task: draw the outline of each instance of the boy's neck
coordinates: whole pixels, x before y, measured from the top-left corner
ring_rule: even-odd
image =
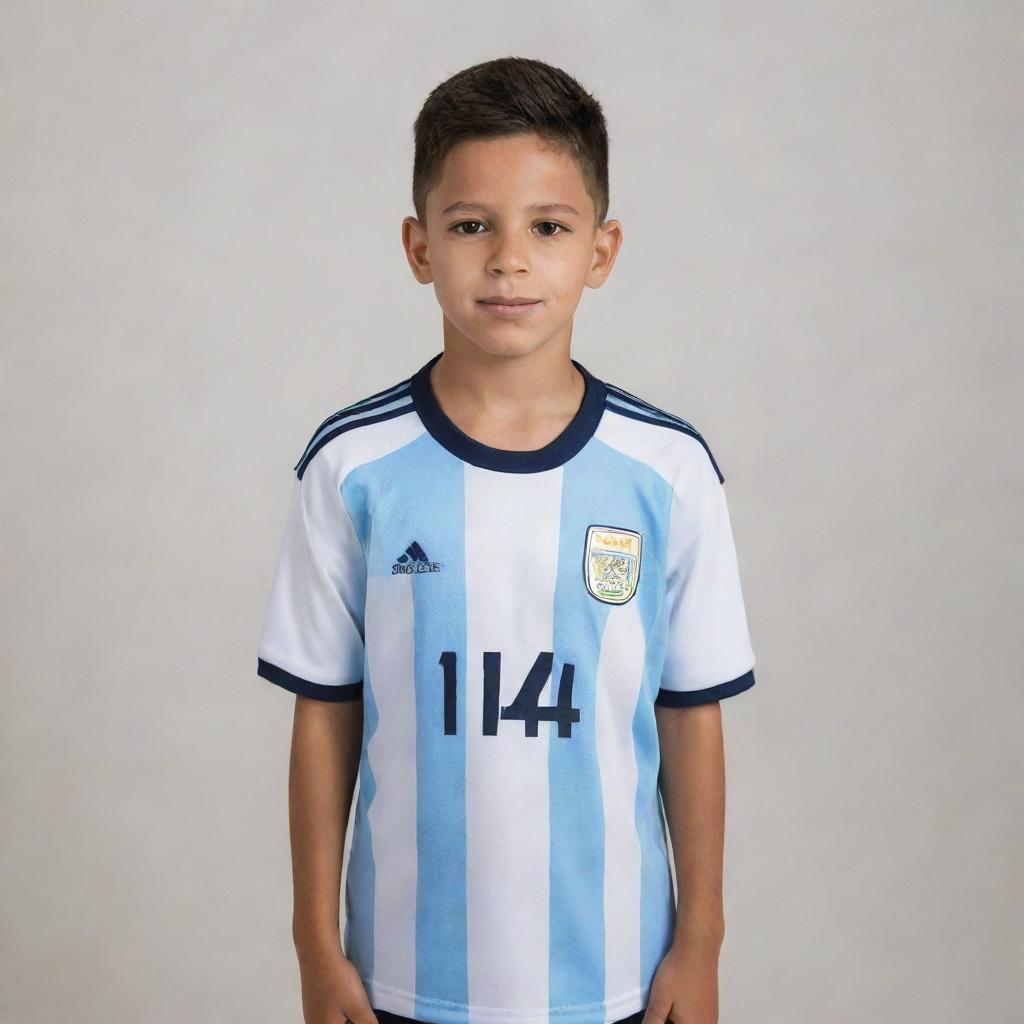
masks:
[[[446,341],[444,353],[431,370],[430,383],[437,401],[448,418],[473,439],[490,446],[510,450],[534,450],[545,446],[561,434],[578,412],[585,392],[585,381],[571,361],[567,347],[545,347],[523,355],[495,356],[471,347],[465,348]]]

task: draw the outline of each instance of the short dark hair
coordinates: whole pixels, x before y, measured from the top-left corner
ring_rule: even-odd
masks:
[[[607,129],[601,105],[577,80],[564,71],[538,60],[511,56],[479,63],[464,69],[436,86],[426,98],[413,126],[415,143],[412,196],[416,216],[425,223],[427,193],[439,182],[445,158],[454,146],[467,139],[533,134],[567,153],[576,162],[595,209],[595,228],[606,220],[609,202]]]

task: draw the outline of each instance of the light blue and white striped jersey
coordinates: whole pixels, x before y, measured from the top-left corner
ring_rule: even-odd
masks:
[[[360,779],[346,880],[344,946],[376,1008],[438,1024],[608,1024],[645,1008],[654,972],[672,942],[676,911],[658,786],[659,750],[655,705],[690,705],[722,699],[754,686],[754,663],[722,475],[703,437],[691,424],[591,374],[573,359],[587,386],[576,416],[555,440],[534,452],[496,449],[468,437],[442,411],[428,378],[439,352],[410,378],[342,409],[321,423],[300,459],[259,643],[258,674],[290,691],[319,700],[364,702]]]

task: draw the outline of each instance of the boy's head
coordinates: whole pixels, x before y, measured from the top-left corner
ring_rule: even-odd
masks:
[[[426,222],[428,193],[440,182],[446,157],[459,142],[529,133],[564,153],[576,164],[593,207],[595,228],[607,218],[609,199],[607,128],[600,103],[566,72],[534,59],[507,57],[481,63],[462,70],[434,88],[428,96],[414,124],[413,204],[419,221]]]
[[[414,216],[403,220],[403,239],[414,274],[423,283],[432,283],[445,315],[446,340],[452,330],[496,354],[522,354],[558,336],[567,343],[583,286],[599,287],[609,273],[621,240],[621,225],[608,220],[608,134],[600,104],[570,75],[541,61],[508,56],[469,67],[432,89],[416,120],[413,189]],[[493,302],[496,297],[539,300],[513,317]]]

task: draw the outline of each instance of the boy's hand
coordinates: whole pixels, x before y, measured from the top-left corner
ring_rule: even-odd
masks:
[[[666,1020],[676,1024],[718,1024],[719,1017],[718,994],[718,970],[719,950],[717,946],[698,943],[687,943],[677,940],[661,962],[654,977],[646,1011],[641,1024],[663,1024]]]
[[[340,949],[311,957],[299,957],[304,1024],[344,1024],[347,1020],[357,1024],[377,1024],[377,1019],[372,1009],[363,982],[354,965]]]

